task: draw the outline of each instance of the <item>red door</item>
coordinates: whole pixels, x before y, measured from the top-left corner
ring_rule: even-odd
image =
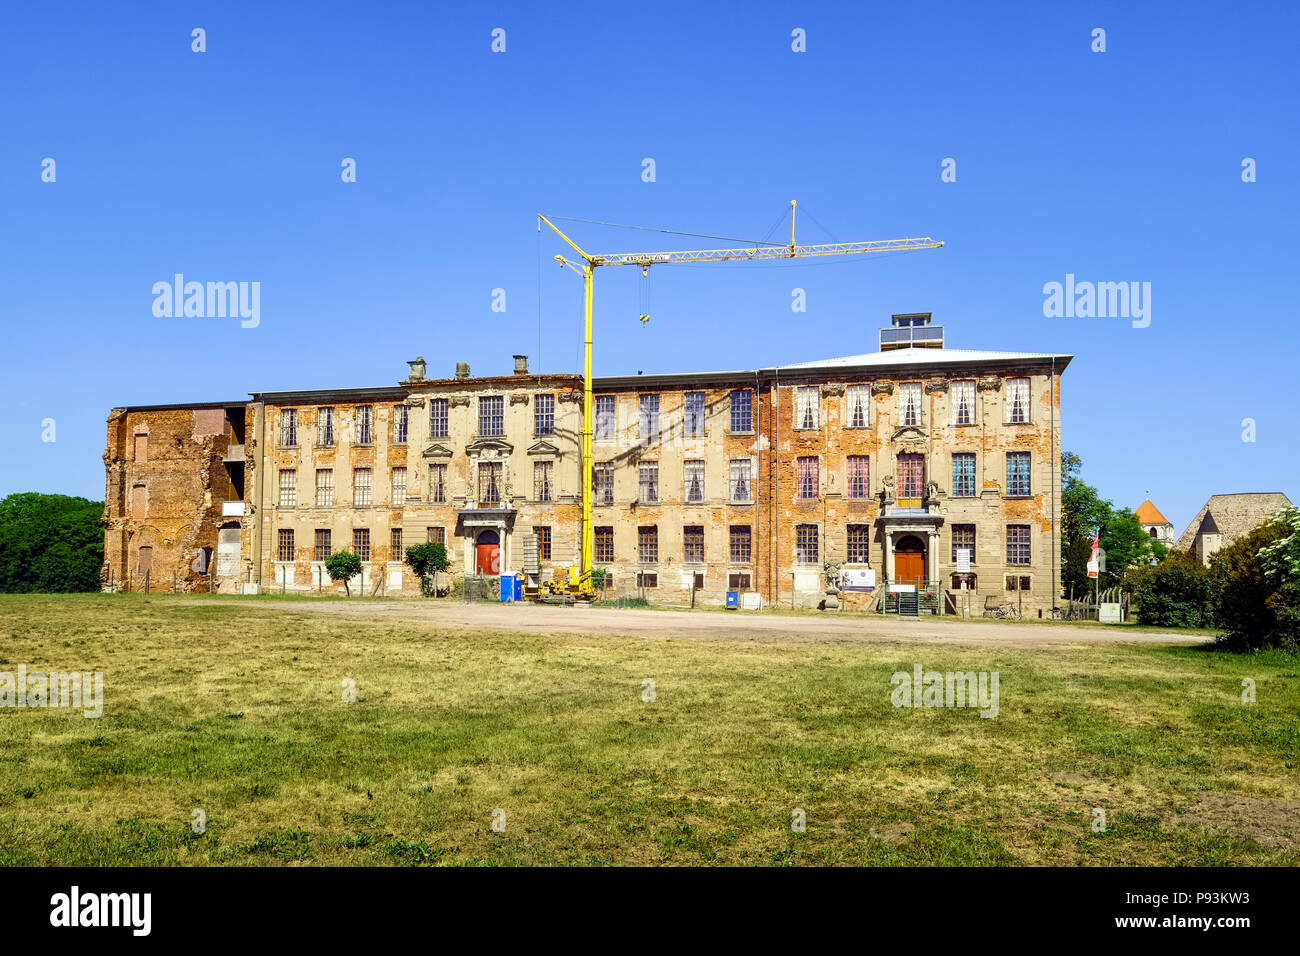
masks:
[[[916,585],[919,589],[925,585],[925,557],[924,548],[919,538],[912,536],[906,536],[896,543],[894,553],[895,583]]]
[[[476,574],[498,575],[500,571],[500,558],[499,535],[494,531],[485,531],[478,537],[476,545]]]

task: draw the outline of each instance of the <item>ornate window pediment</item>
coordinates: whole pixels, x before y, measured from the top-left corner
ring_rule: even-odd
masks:
[[[913,450],[916,445],[915,450],[924,451],[928,445],[926,430],[922,426],[907,425],[896,428],[890,438],[891,444],[902,447],[904,451]]]
[[[422,455],[424,459],[438,460],[452,458],[454,453],[452,449],[438,442],[433,442],[426,445],[423,450]]]
[[[535,456],[559,458],[564,454],[556,445],[544,440],[539,440],[527,449],[528,456]]]
[[[507,457],[512,454],[514,449],[512,445],[500,437],[483,437],[471,441],[466,447],[466,451],[471,458],[494,459]]]

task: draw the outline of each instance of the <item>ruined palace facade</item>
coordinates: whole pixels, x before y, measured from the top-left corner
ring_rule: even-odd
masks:
[[[753,592],[774,603],[874,607],[884,586],[921,595],[948,613],[1007,601],[1034,615],[1051,609],[1059,582],[1060,378],[1071,356],[944,349],[941,331],[923,315],[897,316],[875,353],[755,370],[595,378],[594,384],[593,566],[606,570],[615,592],[642,593],[661,603],[721,603],[727,591]],[[390,387],[254,393],[246,402],[114,408],[108,427],[105,582],[139,590],[147,573],[153,590],[336,591],[322,564],[335,551],[353,550],[366,570],[349,584],[354,592],[418,595],[419,583],[401,562],[404,547],[431,540],[446,544],[456,574],[523,571],[525,535],[536,535],[542,578],[578,562],[581,532],[582,379],[572,374],[531,374],[522,355],[509,374],[473,377],[462,362],[450,378],[429,378],[422,358]]]

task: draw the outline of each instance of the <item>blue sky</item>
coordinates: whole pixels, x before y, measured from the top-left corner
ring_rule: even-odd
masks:
[[[1086,479],[1121,504],[1152,497],[1180,531],[1210,493],[1279,490],[1300,501],[1296,379],[1297,63],[1295,6],[1167,3],[480,5],[406,4],[51,4],[12,6],[0,38],[0,226],[4,231],[0,311],[8,341],[0,494],[33,489],[102,498],[105,415],[114,405],[238,399],[251,390],[392,384],[419,353],[440,376],[465,359],[477,375],[509,371],[512,352],[529,353],[534,371],[579,371],[582,283],[553,262],[561,243],[536,231],[536,212],[759,239],[797,197],[801,242],[936,236],[944,249],[889,257],[761,266],[703,265],[652,269],[651,322],[637,322],[639,269],[605,269],[596,280],[596,374],[756,367],[871,351],[891,312],[933,311],[952,347],[1073,353],[1063,386],[1063,445],[1084,457]],[[179,271],[191,280],[261,282],[261,324],[243,329],[237,319],[154,317],[152,286]],[[1070,273],[1079,280],[1151,282],[1151,325],[1138,330],[1125,318],[1044,318],[1042,286]],[[721,243],[576,224],[571,233],[591,252],[712,247]],[[357,160],[357,183],[341,182],[343,158]],[[807,312],[791,312],[792,288],[805,289]],[[1242,183],[1243,158],[1257,161],[1257,182]],[[957,182],[941,182],[943,159],[956,160]],[[206,53],[191,51],[193,28],[206,30]],[[492,53],[492,29],[505,29],[506,53]],[[1106,52],[1092,53],[1092,30],[1106,30]],[[805,29],[807,52],[791,51],[793,29]],[[45,157],[56,160],[56,182],[40,180]],[[496,288],[506,290],[506,312],[491,311]],[[641,180],[644,158],[655,159],[655,182]],[[41,441],[45,418],[55,419],[56,441]],[[1255,419],[1256,441],[1242,441],[1244,418]]]

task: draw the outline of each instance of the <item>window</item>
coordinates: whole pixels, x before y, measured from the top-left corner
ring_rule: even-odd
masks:
[[[813,499],[818,497],[819,483],[819,477],[818,458],[814,456],[796,458],[797,472],[797,498],[802,499]]]
[[[685,501],[689,503],[700,503],[704,501],[704,460],[685,460],[684,465],[685,487]]]
[[[751,574],[735,572],[728,575],[728,590],[749,590],[751,587]]]
[[[953,383],[952,390],[954,410],[954,420],[956,425],[975,425],[975,381],[958,381]]]
[[[534,395],[535,429],[535,435],[548,435],[554,433],[554,421],[555,395],[548,393]]]
[[[1030,576],[1007,575],[1005,579],[1005,589],[1008,591],[1027,591],[1031,589],[1031,580]]]
[[[147,515],[147,494],[146,485],[139,484],[132,487],[132,517],[136,519],[144,519]]]
[[[392,489],[392,506],[397,507],[405,505],[407,482],[407,467],[394,467],[392,471],[391,483]]]
[[[866,428],[869,424],[869,389],[867,385],[849,385],[846,391],[847,427],[854,428]]]
[[[548,461],[535,461],[534,466],[534,500],[540,502],[549,502],[553,500],[553,490],[552,479],[554,462]]]
[[[297,443],[297,409],[283,409],[280,414],[280,447],[295,447]]]
[[[613,440],[615,432],[615,397],[611,395],[602,395],[595,398],[594,421],[594,439],[599,440]]]
[[[730,461],[730,473],[729,477],[730,491],[730,500],[736,502],[747,502],[752,501],[751,467],[752,463],[750,459],[737,459]]]
[[[372,468],[354,468],[353,473],[353,505],[357,507],[371,506],[372,502]]]
[[[730,431],[734,433],[745,433],[753,431],[753,421],[752,410],[753,391],[746,389],[737,389],[730,392]]]
[[[1030,391],[1028,378],[1013,378],[1007,380],[1006,406],[1008,423],[1026,423],[1030,422],[1029,411]]]
[[[1014,497],[1024,497],[1031,495],[1030,468],[1030,452],[1008,452],[1006,461],[1007,469],[1007,495]]]
[[[151,572],[152,566],[152,554],[153,550],[152,546],[140,546],[137,552],[138,559],[137,570],[139,574],[148,576]]]
[[[503,396],[484,396],[479,398],[479,436],[504,436],[504,401]]]
[[[481,462],[478,466],[478,501],[480,506],[499,504],[501,499],[501,476],[502,464],[498,462]]]
[[[608,563],[614,561],[614,534],[612,526],[596,526],[594,530],[594,558],[596,562]]]
[[[552,553],[551,544],[551,528],[548,526],[533,526],[533,533],[537,536],[538,546],[538,556],[539,560],[551,560]]]
[[[953,453],[952,458],[952,496],[957,497],[972,497],[976,494],[975,475],[975,453]]]
[[[281,469],[279,473],[279,507],[295,507],[297,503],[296,498],[296,469]]]
[[[639,436],[642,440],[651,441],[657,440],[659,432],[659,395],[640,395],[639,400]]]
[[[331,407],[323,407],[318,410],[318,444],[323,447],[332,447],[336,444],[334,415],[335,409]]]
[[[684,433],[686,437],[703,437],[705,433],[705,393],[701,391],[684,392]]]
[[[869,456],[859,455],[849,455],[847,459],[847,494],[850,499],[864,499],[870,496],[869,475]]]
[[[819,562],[819,550],[818,529],[815,524],[797,524],[796,529],[796,562],[803,564],[814,564]]]
[[[637,584],[638,588],[657,588],[657,573],[638,572],[636,576]]]
[[[357,436],[356,443],[362,445],[373,444],[372,428],[373,420],[373,408],[369,406],[358,406],[355,411]]]
[[[658,562],[658,541],[657,526],[639,526],[638,531],[638,559],[641,564],[653,564]]]
[[[704,533],[703,526],[684,526],[683,531],[683,561],[689,563],[704,563]]]
[[[815,386],[801,387],[796,389],[796,429],[817,429],[819,425],[819,389]]]
[[[752,528],[748,525],[742,526],[729,526],[729,562],[735,564],[749,564],[752,560]]]
[[[429,499],[431,503],[446,503],[446,480],[447,466],[443,464],[430,464],[429,469]]]
[[[392,563],[401,563],[403,559],[402,548],[403,529],[399,527],[390,529],[390,546],[389,561]]]
[[[614,501],[614,466],[612,462],[600,462],[593,465],[593,484],[595,505],[612,505]]]
[[[654,503],[658,501],[658,462],[639,462],[639,501],[643,503]]]
[[[278,529],[277,552],[277,560],[281,562],[292,562],[294,559],[294,529]]]
[[[898,458],[898,498],[918,499],[922,496],[924,472],[924,457],[919,454],[900,454]]]
[[[954,564],[958,561],[959,556],[958,552],[962,550],[968,551],[971,563],[975,562],[975,524],[953,524],[952,529],[952,560]]]
[[[314,533],[314,545],[313,560],[317,562],[325,562],[331,555],[331,531],[328,529],[316,529]]]
[[[370,548],[370,534],[369,529],[353,529],[353,551],[360,557],[362,561],[369,561],[371,557]]]
[[[402,404],[393,407],[393,442],[397,444],[406,444],[408,439],[409,411],[406,405]]]
[[[147,434],[136,434],[134,437],[134,461],[137,463],[146,463],[148,458],[147,446],[148,444],[148,438]]]
[[[847,528],[847,561],[850,563],[865,564],[869,563],[870,526],[862,524],[850,524]]]
[[[448,398],[435,398],[430,401],[430,438],[448,438]]]
[[[317,469],[315,483],[315,502],[317,507],[332,507],[334,503],[333,469]]]
[[[922,385],[918,382],[909,382],[900,384],[900,404],[899,408],[900,420],[900,425],[909,426],[918,426],[922,424]]]
[[[1031,563],[1030,542],[1030,525],[1007,525],[1006,537],[1007,565],[1027,565]]]
[[[426,527],[426,543],[441,544],[445,546],[446,542],[445,532],[445,528],[441,527]]]

